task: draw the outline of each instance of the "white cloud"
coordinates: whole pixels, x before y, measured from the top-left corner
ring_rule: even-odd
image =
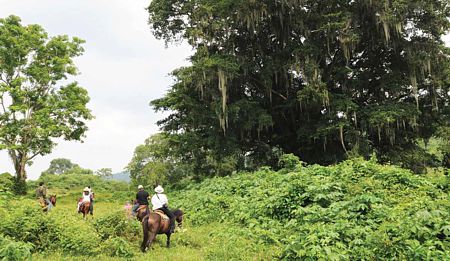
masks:
[[[163,96],[173,80],[167,75],[174,69],[187,64],[186,58],[193,52],[188,45],[172,46],[166,49],[163,42],[154,38],[147,23],[148,15],[144,8],[151,2],[147,0],[95,0],[62,1],[58,0],[26,0],[14,1],[0,0],[0,17],[5,17],[12,14],[21,16],[23,24],[41,24],[50,36],[62,34],[79,37],[86,40],[84,55],[75,60],[81,74],[69,80],[75,80],[88,90],[91,98],[89,106],[96,118],[88,123],[89,128],[84,143],[61,141],[51,154],[37,158],[28,170],[28,177],[35,180],[48,166],[52,159],[60,157],[68,158],[86,168],[95,169],[110,167],[115,171],[121,171],[131,159],[135,147],[150,135],[158,131],[156,121],[163,118],[163,114],[153,112],[149,105],[149,101]],[[0,154],[0,172],[5,171],[13,172],[13,167],[4,150]]]

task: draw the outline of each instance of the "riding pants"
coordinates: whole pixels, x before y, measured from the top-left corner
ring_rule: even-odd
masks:
[[[170,229],[171,233],[173,233],[175,228],[175,217],[173,213],[166,207],[162,207],[162,208],[157,209],[163,211],[170,219]]]

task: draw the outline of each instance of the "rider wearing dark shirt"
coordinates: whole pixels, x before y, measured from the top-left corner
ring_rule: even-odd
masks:
[[[148,206],[149,204],[148,200],[149,194],[149,193],[145,191],[142,185],[139,185],[138,188],[139,190],[136,195],[136,203],[133,207],[132,210],[132,214],[133,216],[136,215],[137,209],[138,209],[140,205],[144,205]]]
[[[149,205],[148,199],[149,195],[149,193],[142,189],[138,191],[136,195],[136,199],[140,206],[141,205]]]

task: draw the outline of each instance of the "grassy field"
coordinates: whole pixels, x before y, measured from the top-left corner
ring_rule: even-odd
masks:
[[[183,225],[183,229],[177,229],[177,231],[171,238],[172,245],[169,249],[165,247],[166,239],[166,235],[158,235],[153,245],[152,249],[145,253],[141,253],[139,248],[142,238],[142,234],[140,225],[136,219],[130,219],[129,222],[136,223],[135,226],[139,226],[139,235],[129,242],[134,256],[129,259],[158,260],[271,260],[280,253],[275,246],[271,247],[255,244],[251,239],[238,234],[240,229],[231,225],[219,223],[215,223],[201,226],[193,226],[189,219],[189,215],[186,215],[186,220]],[[89,217],[86,221],[82,219],[82,215],[76,213],[76,193],[70,193],[68,194],[59,196],[56,207],[47,215],[52,216],[63,216],[66,221],[70,223],[77,223],[81,227],[80,231],[89,230],[95,230],[95,220],[109,215],[113,211],[124,208],[122,201],[114,201],[111,194],[98,194],[95,206],[93,218]],[[33,255],[33,260],[92,260],[93,256],[73,256],[62,253],[55,252],[41,253]],[[100,255],[95,256],[95,260],[122,260],[125,258],[110,257],[107,252]]]
[[[151,250],[142,254],[139,248],[143,237],[140,222],[126,217],[123,206],[134,194],[126,184],[117,184],[93,179],[88,183],[84,177],[64,175],[46,178],[51,192],[58,194],[57,206],[48,214],[42,213],[30,192],[28,196],[14,199],[13,193],[0,193],[0,260],[25,260],[31,255],[34,260],[118,260],[122,259],[151,260],[315,260],[450,260],[450,179],[442,170],[424,175],[415,175],[407,170],[360,159],[356,159],[333,166],[328,166],[292,164],[278,171],[264,169],[250,173],[241,173],[228,177],[206,179],[200,183],[193,183],[180,190],[167,189],[171,206],[183,209],[185,215],[184,228],[172,236],[172,245],[170,249],[165,248],[166,235],[159,235]],[[95,217],[86,221],[76,211],[76,203],[84,184],[91,184],[96,192]],[[30,190],[36,186],[30,183]]]

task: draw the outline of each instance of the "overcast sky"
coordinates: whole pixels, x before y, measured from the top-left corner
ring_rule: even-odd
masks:
[[[173,80],[167,75],[174,69],[189,63],[185,60],[192,52],[190,46],[182,45],[165,47],[164,42],[154,38],[147,23],[148,15],[145,9],[151,0],[0,0],[0,17],[6,17],[12,14],[20,16],[23,24],[40,24],[51,36],[65,34],[86,39],[84,55],[75,60],[81,74],[72,78],[88,90],[91,100],[88,106],[92,111],[96,118],[88,123],[89,128],[84,143],[59,141],[52,154],[41,157],[37,157],[27,171],[29,179],[37,179],[42,171],[48,168],[50,161],[55,158],[67,158],[83,167],[95,170],[106,167],[112,168],[114,172],[122,171],[130,160],[135,147],[140,144],[149,136],[159,130],[155,122],[163,118],[164,114],[154,113],[148,102],[164,95]],[[14,173],[12,164],[5,151],[0,151],[0,173],[7,171]]]

